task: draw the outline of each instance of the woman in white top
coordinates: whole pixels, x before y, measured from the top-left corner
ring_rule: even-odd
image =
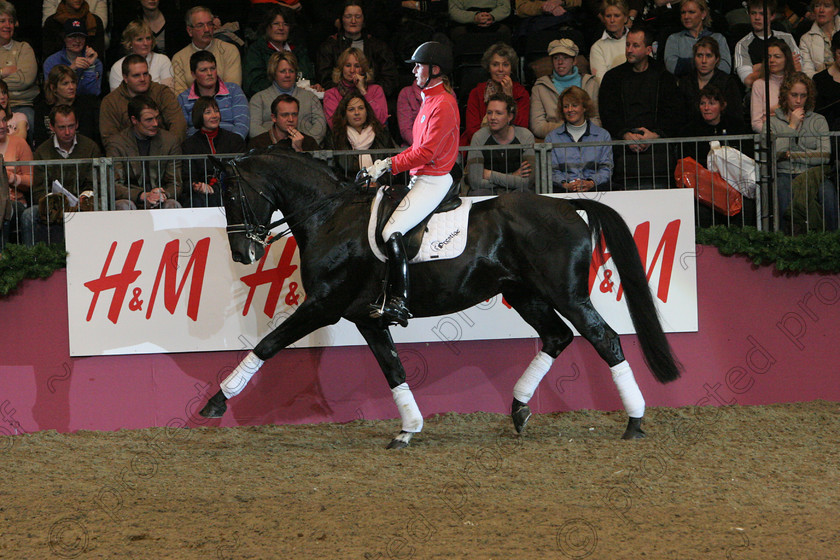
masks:
[[[600,82],[607,71],[625,62],[626,58],[625,52],[626,44],[627,25],[629,21],[629,8],[624,0],[603,0],[599,11],[605,30],[601,38],[592,45],[590,52],[590,66],[591,74]]]
[[[153,51],[155,44],[155,38],[148,24],[143,20],[136,20],[128,24],[123,32],[121,44],[129,54],[137,54],[146,58],[150,75],[152,80],[173,89],[173,93],[180,93],[174,91],[174,81],[171,61],[167,56]],[[115,62],[110,71],[109,78],[110,90],[115,90],[122,82],[122,63],[125,56]]]
[[[810,77],[830,66],[833,62],[833,54],[828,46],[835,32],[840,31],[840,0],[811,0],[810,10],[814,15],[815,21],[811,28],[800,38],[801,64],[802,71]]]

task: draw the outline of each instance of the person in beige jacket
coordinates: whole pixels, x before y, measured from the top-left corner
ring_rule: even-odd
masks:
[[[575,64],[575,59],[579,52],[579,47],[570,39],[564,38],[550,42],[548,49],[548,53],[552,60],[553,71],[550,75],[541,77],[535,82],[531,92],[530,117],[529,123],[531,131],[536,138],[543,139],[553,130],[563,124],[562,116],[558,111],[558,100],[560,95],[567,87],[576,86],[580,87],[590,96],[594,104],[593,111],[590,120],[600,126],[597,104],[599,89],[599,82],[594,76],[587,74],[581,75]]]
[[[219,78],[225,82],[232,82],[242,86],[242,67],[240,54],[236,46],[214,38],[214,18],[207,8],[197,6],[187,11],[186,16],[187,33],[192,39],[191,43],[176,53],[172,59],[172,68],[175,93],[179,94],[187,89],[192,85],[193,77],[190,71],[190,57],[199,50],[207,50],[213,53],[216,60],[216,67]]]
[[[172,132],[181,143],[186,137],[187,124],[181,108],[170,88],[151,80],[146,59],[142,55],[133,54],[127,56],[122,62],[123,81],[118,88],[107,95],[102,101],[100,111],[100,133],[103,145],[107,149],[112,137],[131,125],[127,111],[129,100],[144,93],[156,103],[160,111],[161,127]]]

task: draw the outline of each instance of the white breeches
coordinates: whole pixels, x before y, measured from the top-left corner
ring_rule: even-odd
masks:
[[[432,213],[442,201],[452,185],[452,178],[450,174],[440,176],[424,175],[417,175],[412,178],[409,184],[410,190],[392,214],[383,230],[383,238],[386,242],[393,233],[399,232],[404,235],[427,216]]]

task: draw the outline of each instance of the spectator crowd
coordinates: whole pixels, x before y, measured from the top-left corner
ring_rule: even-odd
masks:
[[[62,233],[45,200],[54,180],[75,194],[93,190],[92,168],[78,165],[71,174],[60,165],[20,166],[17,161],[92,159],[103,155],[118,158],[114,178],[117,209],[220,205],[218,176],[199,160],[156,162],[141,157],[229,153],[273,146],[296,151],[397,149],[411,144],[411,129],[423,97],[405,61],[419,44],[433,39],[452,49],[456,67],[446,82],[462,110],[461,145],[474,147],[464,159],[465,193],[479,195],[534,188],[535,141],[553,144],[551,181],[558,191],[673,187],[676,161],[688,153],[704,164],[708,147],[650,143],[655,139],[752,134],[769,129],[782,139],[777,146],[779,209],[787,211],[797,184],[810,181],[827,229],[837,229],[837,186],[832,180],[834,160],[827,132],[840,129],[840,0],[785,1],[763,0],[463,0],[49,0],[28,1],[0,0],[0,144],[9,186],[3,222],[3,242],[30,242],[61,239]],[[366,155],[336,159],[338,171],[350,179],[372,159]],[[746,155],[753,155],[751,144],[738,144]]]

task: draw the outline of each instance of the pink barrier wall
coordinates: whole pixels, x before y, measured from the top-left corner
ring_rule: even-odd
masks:
[[[0,300],[0,435],[54,429],[63,432],[82,429],[105,430],[171,425],[249,425],[273,423],[305,423],[393,418],[397,415],[386,383],[367,347],[286,350],[268,362],[242,394],[231,400],[225,418],[207,422],[196,413],[242,356],[235,352],[70,358],[67,337],[66,273],[62,270],[45,281],[26,281],[13,296]],[[781,276],[769,267],[756,268],[742,258],[722,257],[714,248],[698,246],[699,332],[668,335],[686,370],[680,380],[660,386],[647,371],[634,336],[622,336],[623,346],[649,406],[676,406],[714,404],[763,404],[820,399],[840,401],[840,348],[836,333],[840,332],[840,275]],[[399,349],[418,403],[425,416],[446,412],[508,412],[513,384],[539,348],[538,339],[401,345]],[[556,362],[530,403],[537,413],[583,409],[617,410],[622,406],[607,368],[587,342],[578,337]]]

